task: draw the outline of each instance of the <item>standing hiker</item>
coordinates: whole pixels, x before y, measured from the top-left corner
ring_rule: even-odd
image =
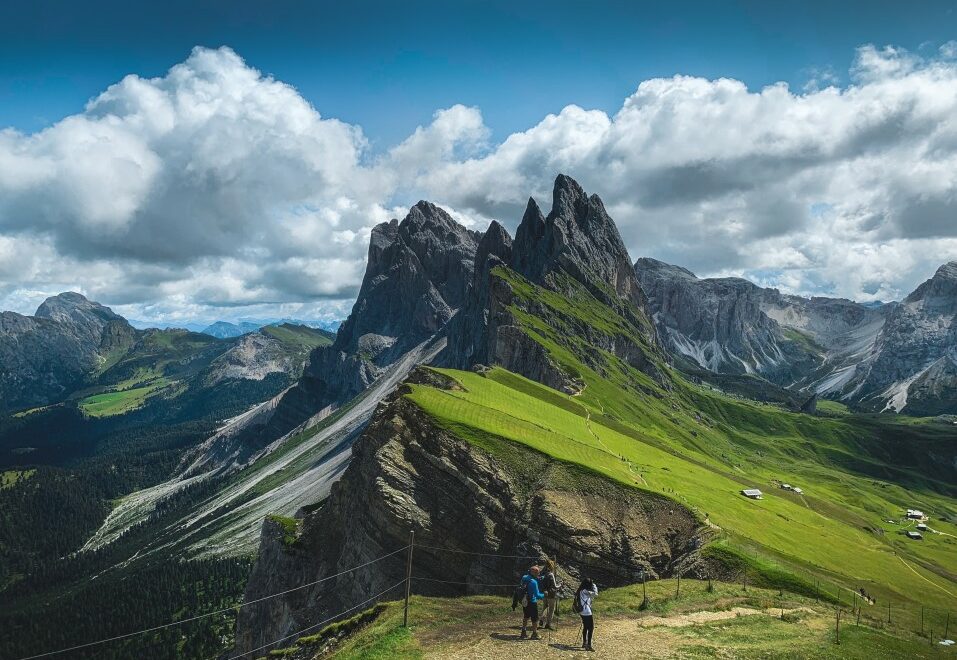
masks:
[[[556,565],[554,560],[550,559],[545,562],[545,566],[540,581],[541,585],[541,589],[545,595],[544,600],[544,607],[541,620],[539,622],[539,626],[549,630],[553,630],[552,621],[557,606],[559,585],[555,571]]]
[[[592,601],[598,594],[598,590],[597,586],[591,579],[585,577],[576,592],[573,608],[580,616],[582,621],[583,637],[583,649],[587,651],[594,651],[592,644],[592,640],[594,628],[594,621],[591,607]]]
[[[525,594],[522,602],[523,608],[523,619],[521,633],[521,639],[527,639],[527,634],[526,630],[529,619],[532,623],[532,632],[531,639],[535,640],[539,639],[538,630],[539,619],[538,604],[544,597],[540,589],[538,579],[540,572],[540,567],[533,565],[522,579],[522,584],[525,588]]]

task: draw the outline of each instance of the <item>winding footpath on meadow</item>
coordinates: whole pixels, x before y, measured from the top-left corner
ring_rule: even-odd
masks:
[[[713,625],[720,625],[753,617],[780,618],[782,614],[807,616],[806,630],[814,630],[820,627],[820,614],[808,606],[789,609],[760,609],[740,606],[724,610],[704,610],[666,616],[602,616],[596,619],[595,646],[597,652],[590,653],[581,649],[580,626],[575,615],[566,613],[555,631],[543,631],[541,640],[521,640],[517,614],[505,616],[492,625],[460,626],[444,630],[427,640],[425,658],[437,660],[441,658],[489,660],[556,658],[681,658],[699,644],[697,632],[705,632]],[[689,628],[696,628],[690,634],[681,631]],[[754,620],[756,626],[762,621]]]
[[[597,433],[592,429],[590,408],[582,403],[579,403],[585,413],[585,425],[589,432],[603,449],[607,453],[622,460],[627,464],[629,471],[647,487],[650,488],[650,486],[641,473],[635,470],[631,462],[610,450]],[[587,387],[587,383],[585,383],[582,389],[572,395],[574,397],[578,397],[584,392]],[[604,416],[604,408],[599,400],[598,404],[601,410]]]

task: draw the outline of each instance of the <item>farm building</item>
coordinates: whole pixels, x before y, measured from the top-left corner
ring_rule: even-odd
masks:
[[[803,490],[799,487],[795,487],[794,486],[793,491],[798,494],[803,494]]]
[[[781,487],[786,490],[792,490],[792,486],[790,484],[786,483],[783,483]]]
[[[910,519],[915,519],[919,520],[924,518],[925,516],[923,512],[919,510],[913,509],[907,509],[906,516]]]
[[[908,531],[906,534],[909,538],[917,540],[921,540],[923,537],[921,533],[920,532],[912,531]]]
[[[916,528],[920,531],[924,531],[928,530],[928,526],[924,523],[920,523],[916,525]]]
[[[744,489],[740,492],[747,497],[753,499],[763,499],[763,493],[758,489]]]

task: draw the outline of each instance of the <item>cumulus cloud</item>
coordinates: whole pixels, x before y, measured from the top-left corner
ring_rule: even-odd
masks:
[[[950,60],[952,45],[943,46],[937,59],[925,59],[901,49],[864,46],[857,51],[850,85],[795,93],[782,83],[754,91],[735,79],[708,80],[684,76],[644,81],[613,116],[570,106],[522,133],[511,136],[484,157],[446,165],[429,174],[428,188],[442,192],[452,204],[490,216],[516,217],[529,191],[545,197],[554,171],[568,171],[589,190],[599,192],[618,223],[633,255],[654,255],[689,267],[703,274],[779,274],[768,283],[801,293],[825,293],[862,299],[899,298],[943,262],[957,257],[957,64]]]
[[[929,58],[892,47],[860,47],[843,88],[829,69],[798,94],[783,83],[752,91],[738,80],[681,76],[643,81],[614,114],[572,105],[495,144],[479,110],[459,105],[437,110],[432,120],[389,149],[373,152],[359,127],[323,116],[290,86],[260,73],[229,49],[198,49],[159,79],[128,76],[90,101],[85,110],[32,135],[0,130],[0,307],[26,310],[45,295],[69,288],[80,290],[131,315],[159,319],[251,315],[282,309],[317,315],[346,310],[361,278],[371,226],[398,215],[421,197],[447,206],[457,218],[480,229],[493,217],[514,229],[529,193],[547,202],[555,173],[566,172],[603,197],[633,256],[649,255],[685,265],[701,274],[743,274],[790,291],[875,299],[900,298],[944,261],[957,258],[957,49],[951,41]]]

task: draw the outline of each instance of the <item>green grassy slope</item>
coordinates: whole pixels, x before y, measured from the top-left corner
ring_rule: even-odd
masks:
[[[307,351],[319,347],[329,345],[333,342],[335,335],[326,331],[305,326],[285,323],[280,325],[273,325],[262,327],[261,332],[277,339],[289,347],[297,347]]]
[[[678,500],[721,529],[721,542],[740,553],[778,564],[808,581],[819,580],[847,598],[860,587],[892,602],[954,608],[957,601],[957,486],[953,481],[953,467],[937,457],[953,455],[956,438],[952,427],[935,421],[852,415],[816,417],[726,396],[686,382],[672,372],[668,382],[660,383],[582,338],[575,328],[581,322],[610,336],[638,341],[638,329],[625,317],[571,282],[562,296],[530,284],[509,271],[498,269],[497,274],[510,282],[519,296],[512,310],[528,334],[541,343],[555,362],[584,384],[579,396],[568,396],[497,368],[484,375],[445,370],[463,389],[443,390],[416,384],[407,396],[445,427],[479,445],[486,433],[517,442],[562,460],[583,465],[631,487],[651,490]],[[916,506],[933,515],[929,525],[942,534],[927,533],[921,543],[904,538],[903,509]],[[738,491],[750,485],[766,492],[762,501],[747,500]],[[803,496],[779,488],[781,481],[802,487]]]

